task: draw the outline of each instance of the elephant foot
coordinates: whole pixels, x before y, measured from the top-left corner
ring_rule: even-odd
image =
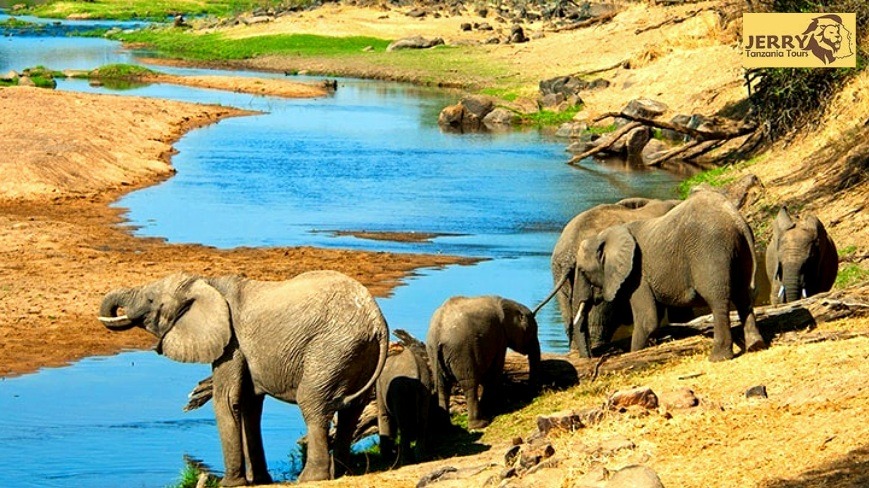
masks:
[[[760,337],[753,338],[747,337],[746,342],[745,352],[752,352],[764,350],[768,348],[768,346],[762,338]]]
[[[728,348],[722,347],[717,347],[713,346],[713,349],[710,355],[709,360],[712,362],[719,362],[727,360],[733,359],[734,355],[733,351],[732,346]]]
[[[251,484],[256,485],[266,485],[273,484],[274,482],[271,476],[267,472],[266,474],[254,476],[253,480],[252,480]]]
[[[477,419],[478,420],[469,420],[468,425],[468,430],[478,430],[485,429],[490,423],[489,421]]]
[[[245,478],[236,476],[225,476],[220,482],[220,487],[229,487],[246,486],[248,481]]]
[[[302,471],[298,479],[299,483],[311,481],[318,481],[329,480],[331,477],[329,469],[312,469],[306,466]]]

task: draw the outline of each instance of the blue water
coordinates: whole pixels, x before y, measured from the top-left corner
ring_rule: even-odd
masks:
[[[127,90],[123,94],[227,105],[261,111],[262,115],[234,118],[189,133],[175,145],[179,152],[172,160],[179,173],[166,182],[125,196],[117,205],[129,209],[128,217],[140,236],[161,236],[172,242],[193,242],[220,247],[306,245],[399,252],[441,253],[487,258],[477,265],[420,270],[388,298],[378,300],[390,324],[424,338],[431,313],[451,295],[501,294],[532,306],[550,291],[549,255],[562,226],[575,214],[593,205],[630,196],[671,197],[676,178],[658,171],[628,172],[591,163],[582,171],[566,166],[565,143],[533,131],[504,134],[443,134],[435,124],[439,109],[457,99],[454,93],[372,81],[342,80],[334,96],[309,100],[291,100],[156,84]],[[7,486],[163,486],[175,480],[185,454],[222,470],[222,458],[211,407],[187,414],[180,412],[188,391],[210,371],[208,366],[175,363],[150,352],[130,352],[107,358],[91,358],[67,367],[0,381],[0,466]],[[107,63],[136,61],[136,55],[102,39],[0,38],[0,71],[42,64],[57,69],[91,69]],[[271,400],[266,403],[263,423],[266,453],[272,474],[279,479],[291,470],[289,455],[304,430],[297,408]],[[426,243],[398,243],[333,236],[335,230],[410,231],[452,234]],[[545,351],[564,351],[568,346],[554,306],[550,304],[539,313],[541,343]],[[57,89],[104,93],[118,93],[80,81],[60,81]],[[180,73],[212,73],[204,70],[171,69]]]

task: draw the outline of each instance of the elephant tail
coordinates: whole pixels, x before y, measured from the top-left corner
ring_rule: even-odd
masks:
[[[361,397],[369,392],[374,385],[384,368],[388,353],[389,345],[389,329],[386,320],[378,309],[378,327],[375,333],[379,340],[379,356],[376,368],[372,376],[369,380],[361,389],[345,398],[343,400],[338,408],[339,410],[349,406]]]

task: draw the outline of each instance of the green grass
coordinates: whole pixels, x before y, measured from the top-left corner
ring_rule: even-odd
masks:
[[[154,48],[160,55],[189,60],[208,61],[223,61],[248,59],[264,55],[309,56],[334,56],[359,55],[366,46],[371,46],[377,51],[384,51],[390,41],[368,37],[333,37],[303,34],[274,35],[237,39],[230,39],[218,33],[197,34],[186,31],[164,29],[160,30],[143,30],[130,33],[118,33],[109,37],[129,43],[142,43]]]
[[[111,64],[104,65],[91,71],[89,75],[91,78],[110,79],[128,79],[157,74],[156,72],[142,66],[126,64]]]
[[[212,0],[207,2],[199,0],[102,0],[91,2],[68,0],[59,0],[28,8],[27,13],[36,16],[54,18],[66,18],[72,15],[84,15],[91,18],[121,20],[139,19],[148,20],[165,20],[170,16],[180,12],[188,17],[210,15],[220,17],[224,17],[261,7],[266,7],[289,3],[305,6],[313,2],[309,0],[295,0],[291,2],[284,0]]]
[[[586,131],[592,134],[602,135],[608,133],[616,131],[618,127],[615,123],[605,126],[599,126],[589,127]]]
[[[180,479],[175,483],[166,488],[196,488],[198,480],[201,471],[197,467],[187,464],[180,474]],[[211,475],[206,483],[206,487],[211,488],[217,488],[219,485],[219,480]]]
[[[838,250],[837,254],[841,257],[846,257],[850,255],[855,253],[857,251],[857,247],[854,245],[852,245]]]
[[[846,288],[864,281],[869,280],[869,269],[863,267],[859,264],[853,263],[848,263],[840,266],[834,286],[837,288]]]
[[[559,112],[547,110],[541,110],[537,112],[521,115],[523,124],[541,126],[539,127],[558,125],[571,121],[576,114],[581,110],[582,106],[578,105]]]
[[[519,92],[513,88],[503,88],[489,87],[481,90],[481,94],[492,96],[508,102],[513,102],[519,98],[520,96]]]
[[[734,167],[731,165],[720,167],[699,173],[684,180],[678,186],[678,195],[680,199],[684,199],[688,197],[692,188],[703,183],[706,183],[713,187],[720,187],[732,182],[735,178],[729,174]]]

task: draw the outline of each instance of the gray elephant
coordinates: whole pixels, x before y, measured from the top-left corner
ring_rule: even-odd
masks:
[[[664,201],[641,198],[630,198],[611,204],[598,205],[575,216],[564,228],[552,252],[551,265],[553,280],[556,286],[556,297],[565,326],[571,350],[578,351],[584,358],[589,354],[584,347],[580,347],[578,333],[573,327],[572,320],[574,313],[570,303],[576,278],[574,274],[576,262],[576,253],[582,241],[595,236],[608,227],[664,215],[680,202],[673,200]],[[598,292],[588,306],[587,321],[590,338],[589,349],[594,350],[610,341],[615,330],[621,325],[627,325],[632,323],[627,297],[620,297],[614,301],[606,302]],[[548,298],[536,308],[542,307],[548,300]]]
[[[733,358],[733,351],[729,315],[730,303],[734,303],[745,332],[744,350],[749,351],[765,348],[765,344],[756,326],[753,306],[755,260],[753,235],[749,226],[725,196],[715,191],[696,191],[686,200],[663,216],[612,227],[581,243],[576,258],[576,285],[573,292],[574,325],[579,329],[580,347],[588,349],[587,307],[595,298],[595,290],[601,292],[604,300],[611,302],[623,297],[629,300],[634,322],[631,350],[636,351],[646,346],[650,334],[658,328],[663,306],[687,307],[705,303],[711,308],[714,320],[714,339],[710,360],[717,361]]]
[[[425,345],[418,341],[410,345],[407,340],[402,340],[403,347],[397,352],[390,351],[383,371],[377,381],[375,389],[378,412],[378,425],[381,455],[386,459],[395,459],[395,441],[397,434],[400,439],[398,454],[398,464],[404,464],[408,461],[420,461],[425,459],[430,410],[434,405],[435,390]],[[411,450],[411,442],[415,442],[415,449]]]
[[[111,331],[141,327],[159,338],[156,351],[180,362],[212,363],[214,406],[224,457],[225,475],[222,486],[270,483],[263,449],[260,426],[263,401],[266,394],[299,405],[308,430],[308,456],[299,481],[329,479],[333,472],[327,437],[330,422],[337,411],[337,431],[334,449],[336,467],[340,469],[349,457],[350,440],[369,391],[384,367],[388,346],[388,327],[378,306],[364,285],[335,271],[313,271],[282,282],[255,281],[235,276],[211,278],[178,273],[143,286],[113,290],[103,298],[99,318]],[[121,307],[125,315],[116,316]]]
[[[770,303],[775,304],[790,302],[830,290],[836,279],[838,268],[838,256],[835,244],[818,218],[813,215],[806,216],[800,221],[795,222],[788,213],[786,208],[782,207],[773,223],[773,235],[768,245],[766,255],[766,269],[771,287]]]
[[[507,348],[528,356],[530,381],[535,386],[539,381],[541,355],[537,332],[537,323],[531,310],[517,302],[497,296],[457,297],[448,298],[433,314],[427,336],[426,343],[436,387],[439,406],[448,413],[451,384],[457,383],[463,390],[466,398],[468,413],[468,428],[480,429],[489,425],[483,414],[491,414],[493,404],[498,398]],[[478,385],[483,387],[482,397],[478,399]]]

